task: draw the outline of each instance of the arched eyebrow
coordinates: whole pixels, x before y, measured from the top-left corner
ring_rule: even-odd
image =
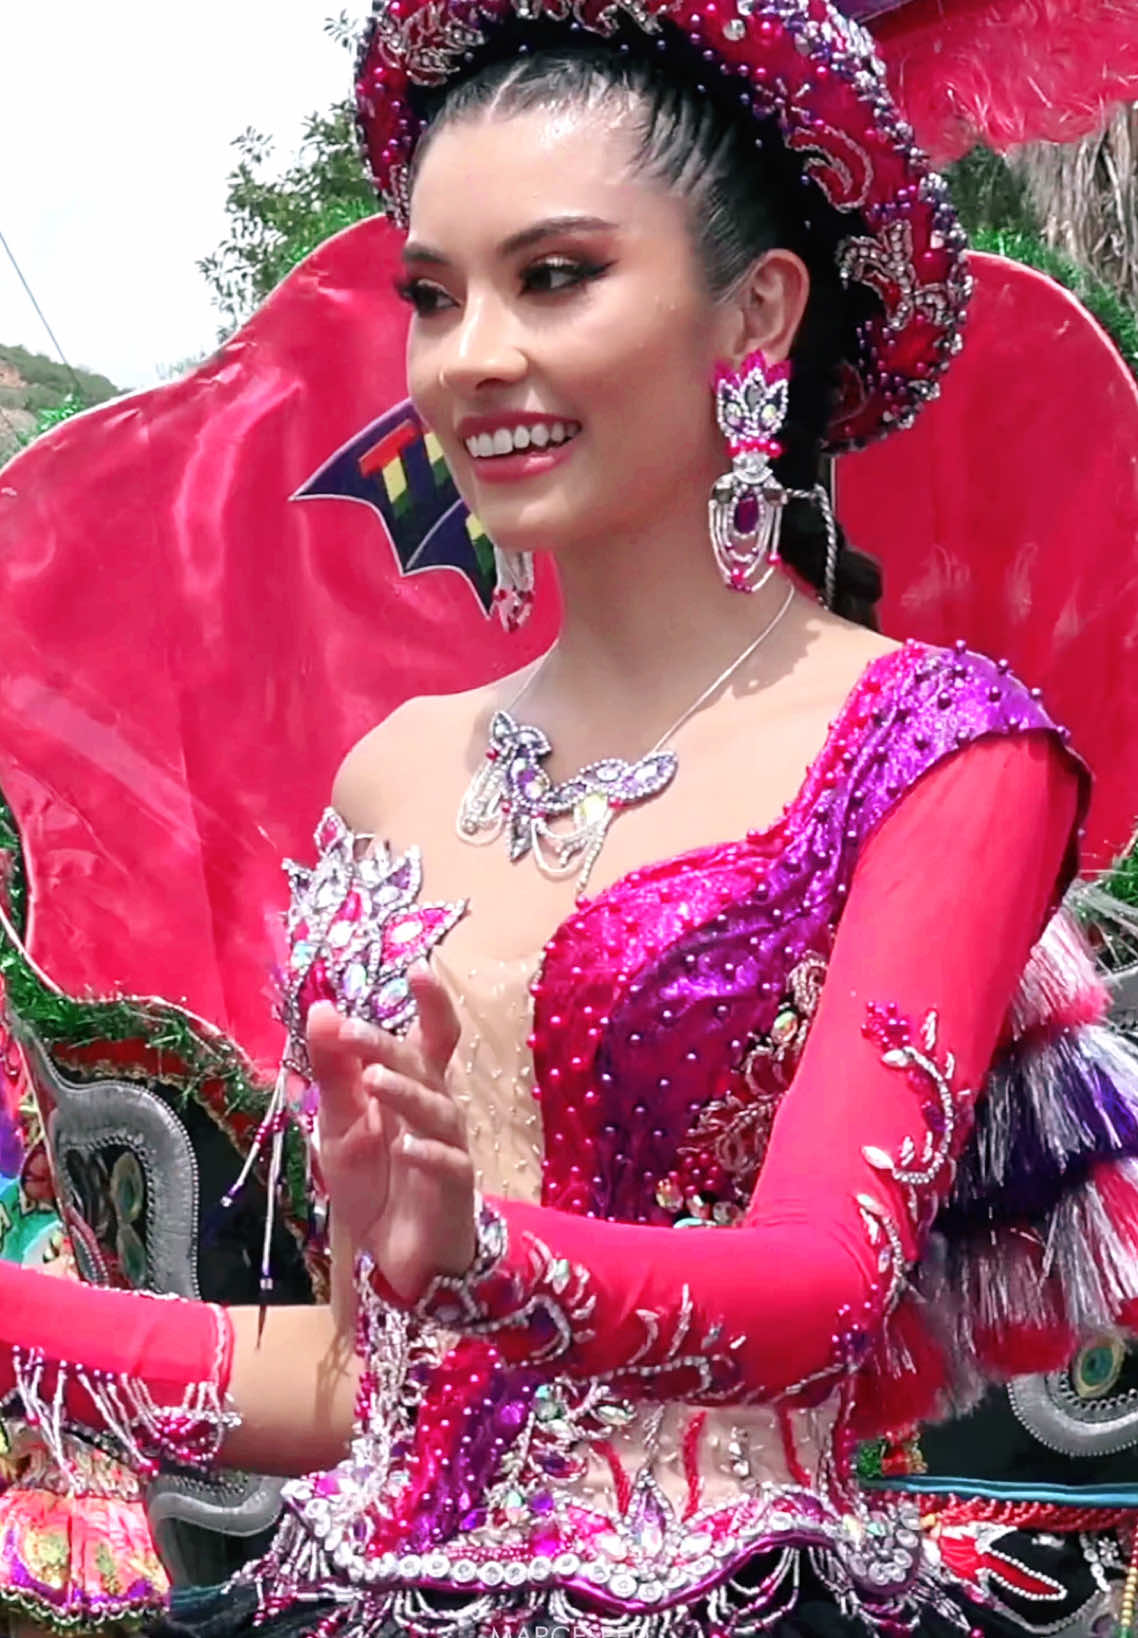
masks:
[[[497,246],[497,254],[507,256],[530,247],[543,239],[574,231],[614,230],[616,224],[606,219],[590,215],[568,214],[543,219],[506,238]],[[409,239],[404,245],[402,258],[405,263],[414,262],[438,266],[449,265],[449,258],[437,249]]]

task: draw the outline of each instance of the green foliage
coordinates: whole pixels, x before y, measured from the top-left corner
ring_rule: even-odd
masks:
[[[1107,892],[1123,903],[1138,911],[1138,832],[1132,839],[1128,849],[1116,862],[1103,884]]]
[[[120,389],[103,375],[80,368],[73,371],[66,366],[44,355],[31,352],[20,346],[0,346],[0,365],[7,365],[15,370],[28,387],[28,393],[16,407],[26,408],[34,412],[57,407],[73,396],[81,399],[81,407],[90,407],[118,396]]]
[[[19,346],[0,346],[0,431],[0,464],[45,432],[80,411],[105,402],[119,395],[120,390],[105,376],[83,369],[72,370],[57,361]],[[19,380],[4,382],[6,370],[14,371]]]
[[[979,234],[998,228],[1038,237],[1041,225],[1031,205],[1024,181],[1016,175],[1002,156],[982,146],[978,146],[946,170],[953,201],[969,238],[974,241]]]
[[[72,393],[63,402],[40,410],[37,416],[37,426],[34,436],[38,436],[76,415],[89,406]]]
[[[26,447],[41,435],[89,407],[73,393],[59,403],[44,403],[41,395],[45,389],[32,389],[25,397],[22,407],[35,413],[34,427],[24,434],[17,426],[15,430],[15,453]],[[0,822],[0,848],[4,847],[3,836],[3,826]],[[0,400],[0,409],[4,401]]]
[[[947,174],[953,198],[974,249],[1010,258],[1033,267],[1070,290],[1106,330],[1132,371],[1138,376],[1138,314],[1110,285],[1045,242],[1039,221],[1031,208],[1025,185],[1000,156],[980,146],[950,168]]]
[[[230,233],[214,253],[198,263],[229,331],[241,324],[298,262],[328,237],[375,211],[375,196],[364,174],[356,143],[351,108],[347,103],[308,118],[298,156],[279,176],[272,173],[272,139],[250,128],[234,141],[239,161],[229,176],[226,206]],[[338,21],[325,26],[336,29]]]
[[[5,373],[5,365],[21,378],[0,386],[0,465],[39,436],[83,409],[90,409],[120,395],[120,388],[92,370],[72,370],[39,352],[30,352],[24,347],[0,347],[0,381]]]

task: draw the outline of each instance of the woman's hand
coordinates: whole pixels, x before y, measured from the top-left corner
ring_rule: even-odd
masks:
[[[369,1252],[381,1276],[403,1302],[414,1303],[435,1275],[464,1273],[475,1257],[474,1176],[462,1113],[447,1089],[447,1071],[459,1038],[459,1024],[449,997],[425,965],[408,975],[419,1018],[403,1040],[356,1020],[343,1020],[329,1002],[312,1006],[307,1025],[308,1050],[320,1096],[320,1160],[335,1219],[348,1233],[355,1249]]]

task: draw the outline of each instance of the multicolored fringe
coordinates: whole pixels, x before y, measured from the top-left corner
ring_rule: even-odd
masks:
[[[945,1365],[936,1413],[958,1415],[975,1403],[990,1380],[1059,1367],[1086,1337],[1118,1330],[1132,1322],[1138,1299],[1138,1048],[1107,1021],[1112,998],[1080,927],[1069,910],[1054,916],[1032,955],[1009,1015],[1006,1045],[994,1064],[949,1197],[937,1217],[928,1249],[868,1371],[867,1391],[858,1397],[867,1426],[906,1425],[885,1415],[891,1403],[904,1404],[903,1384],[927,1373],[932,1349]],[[929,1414],[913,1400],[911,1421]]]

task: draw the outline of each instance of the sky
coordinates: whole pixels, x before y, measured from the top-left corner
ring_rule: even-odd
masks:
[[[249,125],[273,136],[282,166],[295,153],[305,115],[331,105],[350,91],[352,57],[322,32],[324,19],[343,10],[343,0],[194,0],[187,6],[158,0],[0,0],[0,232],[10,247],[71,364],[98,370],[124,389],[151,385],[173,366],[212,348],[219,322],[196,263],[225,237],[224,198],[234,138]],[[0,341],[56,356],[48,337],[0,246]]]

